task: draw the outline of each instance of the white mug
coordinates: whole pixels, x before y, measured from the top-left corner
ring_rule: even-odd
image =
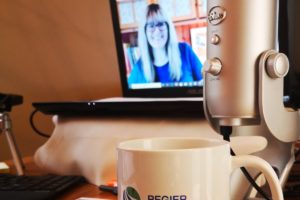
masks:
[[[283,200],[282,190],[277,177],[272,167],[265,161],[258,157],[249,155],[235,156],[230,156],[230,146],[228,142],[220,140],[205,139],[197,138],[169,137],[167,138],[148,138],[132,140],[121,142],[118,146],[118,159],[117,163],[118,171],[117,177],[118,181],[118,200],[221,200],[230,200],[230,175],[233,170],[240,167],[253,167],[261,171],[265,176],[270,186],[273,200]]]

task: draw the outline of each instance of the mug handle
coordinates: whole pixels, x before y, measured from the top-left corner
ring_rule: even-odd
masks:
[[[281,186],[279,182],[279,180],[274,170],[270,165],[269,163],[262,159],[256,156],[250,155],[240,155],[236,156],[231,156],[232,162],[232,169],[234,169],[242,167],[251,167],[260,170],[264,175],[266,179],[269,184],[273,200],[283,200],[283,194]]]

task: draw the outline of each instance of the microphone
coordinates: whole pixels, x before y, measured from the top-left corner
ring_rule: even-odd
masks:
[[[293,148],[293,142],[297,141],[300,137],[300,113],[296,110],[292,110],[284,107],[283,100],[283,79],[289,69],[289,62],[287,57],[283,54],[276,51],[278,42],[277,40],[278,34],[278,16],[279,0],[208,0],[207,5],[208,15],[207,38],[207,59],[204,65],[204,92],[204,109],[207,120],[215,131],[222,134],[224,139],[229,137],[232,132],[236,136],[250,135],[255,136],[259,135],[267,139],[268,143],[267,147],[263,150],[259,152],[259,156],[266,160],[277,170],[280,182],[283,186],[288,176],[289,172],[294,161],[294,157],[291,153]]]
[[[207,5],[208,11],[207,48],[207,59],[204,65],[204,104],[207,117],[211,123],[215,123],[221,126],[231,126],[254,125],[260,123],[259,102],[258,91],[259,85],[259,60],[261,55],[264,51],[276,48],[277,32],[277,22],[278,2],[274,0],[209,0]]]

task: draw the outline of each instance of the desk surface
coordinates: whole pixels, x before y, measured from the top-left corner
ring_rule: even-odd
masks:
[[[112,200],[116,200],[117,198],[116,196],[109,193],[100,191],[96,185],[90,184],[86,183],[88,184],[83,184],[76,187],[62,194],[57,200],[73,200],[77,199],[81,197],[98,198],[100,198]],[[26,167],[25,171],[26,175],[40,175],[44,173],[44,172],[39,169],[38,168],[34,163],[32,157],[27,157],[23,159],[23,160]],[[10,167],[11,169],[11,173],[16,173],[16,171],[11,160],[6,162]]]
[[[101,199],[110,200],[117,200],[116,196],[109,193],[100,191],[97,186],[90,184],[86,183],[78,186],[62,194],[57,200],[75,200],[81,197],[97,198]],[[25,173],[28,175],[40,175],[44,173],[46,173],[38,169],[38,168],[34,163],[32,157],[27,157],[23,159],[23,160],[26,167]],[[300,177],[300,164],[299,166],[300,158],[300,152],[296,158],[296,162],[291,171],[290,175]],[[12,161],[8,161],[6,162],[11,168],[11,173],[16,173],[14,166]],[[285,195],[285,200],[299,200],[299,195],[297,195],[293,197],[286,197]],[[297,142],[297,147],[300,148],[300,141],[298,144]],[[298,180],[295,182],[299,184]],[[288,185],[289,183],[289,179],[287,183]],[[296,194],[300,194],[300,190],[299,193]]]

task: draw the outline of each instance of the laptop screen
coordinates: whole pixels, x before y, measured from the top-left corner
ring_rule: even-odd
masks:
[[[123,96],[134,97],[202,97],[202,88],[203,84],[202,75],[202,66],[206,58],[206,0],[182,0],[178,1],[170,0],[110,0],[111,12],[113,22],[117,52],[123,92]]]

